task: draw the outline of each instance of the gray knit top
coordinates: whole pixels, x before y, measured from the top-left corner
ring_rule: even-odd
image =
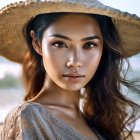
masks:
[[[46,107],[38,103],[32,102],[25,102],[10,112],[7,116],[5,120],[3,130],[1,134],[1,140],[87,140],[87,139],[72,128],[52,114]],[[106,140],[97,132],[95,132],[99,140]]]

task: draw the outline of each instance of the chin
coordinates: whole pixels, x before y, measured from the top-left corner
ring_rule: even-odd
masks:
[[[69,91],[77,91],[84,87],[84,85],[78,85],[74,84],[76,85],[64,85],[60,87],[63,89]]]

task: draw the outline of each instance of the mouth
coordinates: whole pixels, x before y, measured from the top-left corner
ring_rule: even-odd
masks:
[[[62,76],[67,77],[73,77],[74,78],[85,77],[85,75],[75,73],[71,73],[69,74],[65,74]]]
[[[63,77],[67,79],[66,80],[74,82],[79,82],[86,76],[84,75],[83,75],[75,73],[71,73],[69,74],[64,74]]]

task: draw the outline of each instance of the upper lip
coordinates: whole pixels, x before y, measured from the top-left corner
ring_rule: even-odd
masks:
[[[84,75],[76,73],[70,73],[68,74],[63,74],[63,76],[70,77],[86,77]]]

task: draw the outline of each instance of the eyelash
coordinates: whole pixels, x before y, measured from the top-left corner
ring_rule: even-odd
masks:
[[[57,48],[62,48],[64,47],[69,48],[67,47],[66,46],[67,46],[64,42],[60,41],[55,41],[57,42],[52,43],[52,47],[53,46]],[[59,44],[63,45],[61,44],[66,45],[64,46],[59,47],[54,45],[58,44],[61,45]]]
[[[52,46],[56,47],[56,48],[62,48],[65,47],[68,48],[67,45],[63,42],[62,41],[56,41],[56,42],[52,43]],[[93,42],[88,42],[84,44],[84,47],[85,49],[90,49],[93,48],[97,46],[97,44]],[[90,44],[90,45],[93,45],[93,47],[85,47],[85,45],[87,45],[88,44],[89,45]],[[57,44],[58,46],[55,46]],[[59,45],[58,44],[59,44]],[[60,44],[61,44],[61,45]],[[60,46],[59,46],[60,45]]]
[[[92,42],[89,42],[85,43],[87,45],[88,44],[89,46],[89,44],[94,46],[92,47],[86,47],[86,49],[90,49],[96,47],[98,45],[96,43]],[[84,45],[84,46],[85,46],[86,45]]]

